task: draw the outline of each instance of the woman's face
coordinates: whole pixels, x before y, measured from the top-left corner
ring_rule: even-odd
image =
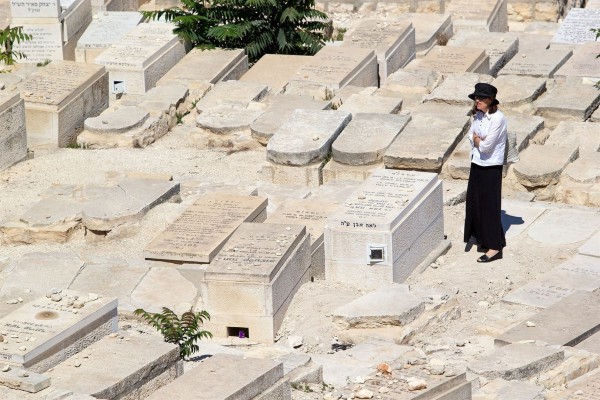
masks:
[[[476,108],[481,111],[485,113],[487,113],[488,112],[493,99],[488,97],[481,97],[475,96],[475,98]]]

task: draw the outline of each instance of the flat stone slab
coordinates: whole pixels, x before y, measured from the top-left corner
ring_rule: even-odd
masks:
[[[520,161],[513,165],[513,170],[518,181],[524,186],[532,188],[537,187],[543,187],[557,182],[564,168],[578,157],[578,147],[573,144],[566,146],[549,146],[532,144],[527,149],[527,150],[520,154]]]
[[[579,247],[578,253],[584,255],[596,257],[600,257],[600,231],[599,231],[586,241],[583,245]]]
[[[44,375],[18,368],[12,368],[8,371],[3,371],[0,374],[0,386],[3,386],[22,391],[32,393],[37,393],[50,386],[50,377]]]
[[[594,42],[589,42],[577,46],[572,57],[555,73],[555,79],[560,82],[564,82],[568,79],[577,78],[581,78],[581,81],[594,82],[594,83],[600,80],[600,68],[597,64],[596,54],[600,54],[600,43]]]
[[[384,326],[404,326],[411,322],[421,315],[425,310],[425,305],[422,299],[409,292],[409,285],[395,284],[394,285],[378,289],[359,298],[333,311],[333,322],[342,329],[355,328],[372,328]]]
[[[148,117],[149,113],[141,108],[133,106],[127,106],[123,107],[120,107],[115,110],[105,111],[101,116],[88,118],[84,123],[84,129],[94,132],[103,133],[121,133],[141,126]]]
[[[207,263],[212,260],[223,244],[242,222],[256,220],[265,209],[268,201],[261,197],[213,193],[202,197],[188,208],[144,249],[144,258]]]
[[[256,359],[224,354],[215,354],[173,382],[150,395],[147,400],[182,399],[211,400],[222,399],[251,400],[262,394],[277,383],[283,376],[283,363],[272,360]]]
[[[497,87],[499,94],[499,99],[502,109],[506,108],[512,108],[528,104],[537,99],[540,95],[546,91],[546,79],[526,76],[512,75],[500,75],[493,81],[493,85]]]
[[[596,35],[590,30],[597,27],[600,20],[600,11],[596,9],[580,8],[571,8],[552,39],[551,43],[556,44],[565,44],[572,45],[587,42],[594,42],[596,39]]]
[[[594,368],[594,370],[585,374],[570,382],[567,390],[561,393],[559,399],[562,400],[594,400],[600,392],[600,370]]]
[[[590,117],[593,111],[597,108],[600,103],[600,91],[592,85],[573,83],[558,85],[551,91],[536,101],[535,106],[537,115],[540,115],[546,119],[551,118],[559,121],[566,120],[584,121]]]
[[[109,399],[122,398],[128,396],[142,398],[146,398],[149,394],[183,374],[183,365],[179,358],[179,349],[177,345],[161,341],[147,335],[130,335],[126,333],[120,333],[118,337],[105,337],[85,349],[79,356],[77,360],[70,358],[47,373],[54,387],[59,387],[78,393],[91,395],[97,398]],[[75,366],[76,361],[79,365]]]
[[[465,30],[471,30],[495,32],[505,32],[508,30],[507,7],[507,2],[502,0],[490,1],[483,3],[472,4],[467,0],[453,0],[446,8],[446,12],[452,16],[456,31]]]
[[[542,346],[531,343],[522,344],[517,343],[504,346],[496,349],[490,354],[486,355],[471,363],[466,369],[473,373],[490,379],[501,378],[507,380],[524,380],[533,377],[553,368],[561,362],[564,358],[564,351],[547,346]]]
[[[387,82],[384,87],[395,91],[413,93],[421,93],[426,94],[430,93],[438,86],[442,83],[443,77],[441,73],[432,70],[424,69],[418,69],[408,70],[402,69],[389,76]]]
[[[518,236],[527,230],[531,225],[534,222],[547,210],[547,208],[539,204],[529,202],[514,201],[503,199],[502,202],[502,224],[505,231],[506,238],[513,238]]]
[[[139,283],[131,293],[131,303],[137,308],[142,308],[150,312],[161,312],[163,306],[175,310],[181,310],[186,311],[190,309],[190,305],[194,304],[197,299],[198,291],[196,287],[188,280],[181,275],[180,272],[172,268],[152,268],[143,277]]]
[[[586,240],[600,227],[600,216],[597,212],[563,209],[554,209],[546,213],[534,223],[527,233],[532,239],[545,244],[556,244],[558,245],[576,243]]]
[[[600,135],[598,135],[598,130],[600,127],[593,123],[572,121],[561,121],[555,129],[553,130],[548,138],[544,143],[544,145],[562,146],[566,147],[570,145],[577,145],[579,148],[579,152],[580,156],[586,153],[596,156],[600,149]]]
[[[353,114],[360,113],[371,113],[392,114],[396,114],[402,109],[402,99],[400,98],[374,95],[366,95],[354,94],[347,98],[345,102],[337,109],[340,110],[349,112]]]
[[[420,60],[413,61],[404,69],[428,69],[436,71],[446,75],[457,73],[472,72],[482,74],[489,74],[489,58],[485,52],[484,47],[478,48],[436,46],[430,51]]]
[[[258,61],[253,64],[251,68],[240,77],[239,81],[246,82],[252,82],[266,85],[270,88],[272,92],[277,93],[283,92],[288,82],[293,79],[297,79],[299,70],[311,60],[311,56],[274,54],[264,54]]]
[[[322,101],[313,99],[306,96],[282,94],[271,98],[268,102],[265,111],[253,121],[250,126],[252,137],[259,141],[261,144],[266,145],[270,139],[275,133],[290,117],[295,109],[311,110],[323,110],[328,109],[331,105],[331,101]]]
[[[576,349],[583,350],[600,355],[600,334],[594,332],[594,334],[578,343],[575,347]]]
[[[253,101],[258,101],[268,94],[268,86],[252,82],[243,82],[231,80],[230,81],[220,82],[213,87],[208,93],[197,102],[196,107],[197,111],[201,114],[205,110],[221,106],[225,106],[245,108]]]
[[[550,50],[541,49],[543,50],[533,50],[529,51],[523,50],[518,53],[499,71],[498,75],[517,75],[544,78],[552,78],[554,74],[572,55],[572,51],[564,49]]]
[[[295,110],[288,120],[277,131],[269,141],[267,148],[267,159],[277,164],[290,165],[305,165],[324,159],[330,151],[331,145],[350,121],[352,117],[350,113],[342,111]]]
[[[526,381],[508,381],[500,378],[496,378],[485,385],[479,388],[479,392],[488,397],[482,397],[482,399],[504,399],[535,400],[542,399],[545,395],[546,389],[542,387]]]
[[[431,48],[437,44],[438,37],[442,36],[448,38],[453,35],[453,26],[450,14],[416,13],[401,13],[394,16],[394,19],[411,23],[415,29],[415,48],[418,57],[424,56]]]
[[[574,346],[600,330],[600,292],[577,291],[527,319],[536,325],[532,327],[527,326],[526,321],[520,323],[495,339],[496,345],[503,345],[522,341],[537,340],[553,345],[568,346]],[[595,273],[600,284],[600,263],[597,263]]]
[[[220,106],[204,110],[196,119],[196,126],[216,134],[225,134],[247,129],[263,112],[263,110],[257,109],[249,109],[237,107],[224,106]]]
[[[467,107],[472,106],[473,102],[467,95],[469,93],[473,90],[474,85],[481,82],[492,83],[492,77],[485,75],[473,73],[459,73],[447,76],[443,82],[428,95],[424,96],[424,101],[429,102],[445,103],[451,105],[459,105]]]
[[[373,164],[382,161],[385,153],[387,149],[394,140],[402,131],[411,119],[411,115],[398,115],[376,114],[358,113],[360,114],[354,114],[353,118],[343,131],[333,143],[332,147],[333,159],[338,162],[350,165],[364,165]]]
[[[485,51],[489,58],[490,70],[490,75],[494,76],[517,54],[519,47],[518,37],[514,33],[498,32],[487,32],[460,30],[453,35],[448,42],[447,46],[468,47],[484,47]]]
[[[429,102],[413,110],[411,121],[389,147],[384,155],[384,163],[386,168],[403,169],[412,169],[428,171],[438,171],[467,131],[469,126],[469,119],[466,115],[463,107],[456,107],[433,103]],[[431,136],[423,135],[423,132],[432,130],[440,134]]]

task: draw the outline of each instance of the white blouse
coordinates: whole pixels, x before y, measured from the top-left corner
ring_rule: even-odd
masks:
[[[484,166],[503,165],[506,147],[507,137],[507,122],[503,113],[499,109],[495,113],[491,114],[477,111],[468,133],[468,138],[471,145],[471,161],[477,165]],[[477,133],[481,140],[478,148],[474,146],[473,137],[473,133]]]

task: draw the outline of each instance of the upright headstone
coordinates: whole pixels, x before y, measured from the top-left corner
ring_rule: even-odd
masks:
[[[21,93],[25,101],[26,120],[28,137],[34,142],[40,141],[63,147],[75,142],[77,136],[84,124],[85,118],[97,116],[108,107],[108,74],[103,66],[84,64],[68,61],[53,62],[37,71],[24,82]]]
[[[25,127],[25,111],[24,102],[18,93],[5,93],[2,90],[0,98],[0,127],[2,127],[0,131],[0,171],[1,171],[20,161],[24,160],[27,156],[27,133]]]
[[[363,20],[350,32],[345,35],[341,46],[355,47],[374,50],[378,61],[379,84],[383,84],[387,81],[387,77],[394,72],[403,67],[416,57],[415,46],[415,30],[412,24],[403,21],[399,22],[387,22],[375,20]]]
[[[204,274],[206,293],[203,297],[204,305],[212,317],[206,327],[217,337],[240,336],[261,342],[272,343],[278,330],[282,323],[286,311],[294,295],[301,285],[310,279],[309,269],[311,257],[309,236],[304,226],[296,225],[242,223],[211,262]]]
[[[326,264],[325,268],[327,280],[344,282],[362,287],[374,287],[383,283],[404,282],[413,271],[443,240],[443,196],[441,183],[435,174],[410,171],[385,170],[376,170],[337,211],[329,217],[325,232]]]
[[[242,222],[262,222],[266,217],[266,199],[252,196],[244,196],[228,195],[215,193],[201,197],[149,244],[144,248],[144,256],[148,259],[209,263],[226,241]]]
[[[105,66],[109,74],[109,89],[112,94],[126,93],[133,94],[143,94],[156,85],[157,81],[180,60],[185,56],[185,46],[173,32],[174,24],[160,22],[139,24],[122,37],[120,41],[110,47],[95,58],[94,63]]]
[[[596,9],[580,8],[572,8],[562,23],[552,39],[551,44],[552,48],[554,44],[563,45],[575,45],[587,42],[592,42],[596,41],[596,36],[592,30],[597,28],[600,21],[600,10]]]

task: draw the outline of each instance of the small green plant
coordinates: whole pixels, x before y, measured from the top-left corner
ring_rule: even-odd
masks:
[[[600,28],[594,28],[596,29],[591,29],[592,32],[595,33],[596,37],[596,41],[599,41],[600,39]],[[600,81],[598,81],[594,86],[598,89],[600,89]],[[595,56],[597,57],[595,58],[600,58],[600,54],[599,54]]]
[[[42,62],[39,62],[35,65],[38,67],[44,67],[51,63],[51,60],[47,59]]]
[[[335,41],[342,41],[344,40],[344,36],[347,31],[347,28],[342,27],[338,27],[337,30],[336,34],[331,38]]]
[[[309,383],[303,382],[297,383],[292,381],[291,386],[293,389],[302,391],[306,393],[310,393],[313,392],[313,391],[308,384]]]
[[[150,313],[140,308],[135,310],[134,314],[141,317],[151,326],[163,335],[165,342],[177,344],[180,349],[180,355],[184,360],[199,350],[199,346],[195,343],[200,339],[213,337],[211,333],[201,328],[202,323],[210,319],[209,313],[205,310],[195,313],[192,310],[184,312],[179,318],[170,308],[163,307],[161,313]]]
[[[82,148],[80,144],[75,141],[73,142],[71,142],[66,145],[66,148],[73,149],[80,149]]]
[[[16,60],[26,58],[25,54],[19,51],[13,49],[14,44],[24,42],[32,39],[31,35],[23,32],[23,28],[21,26],[17,26],[0,30],[0,62],[6,65],[12,65],[16,63]]]
[[[191,112],[187,111],[185,112],[176,112],[175,115],[177,120],[177,124],[179,125],[183,123],[183,118]]]

